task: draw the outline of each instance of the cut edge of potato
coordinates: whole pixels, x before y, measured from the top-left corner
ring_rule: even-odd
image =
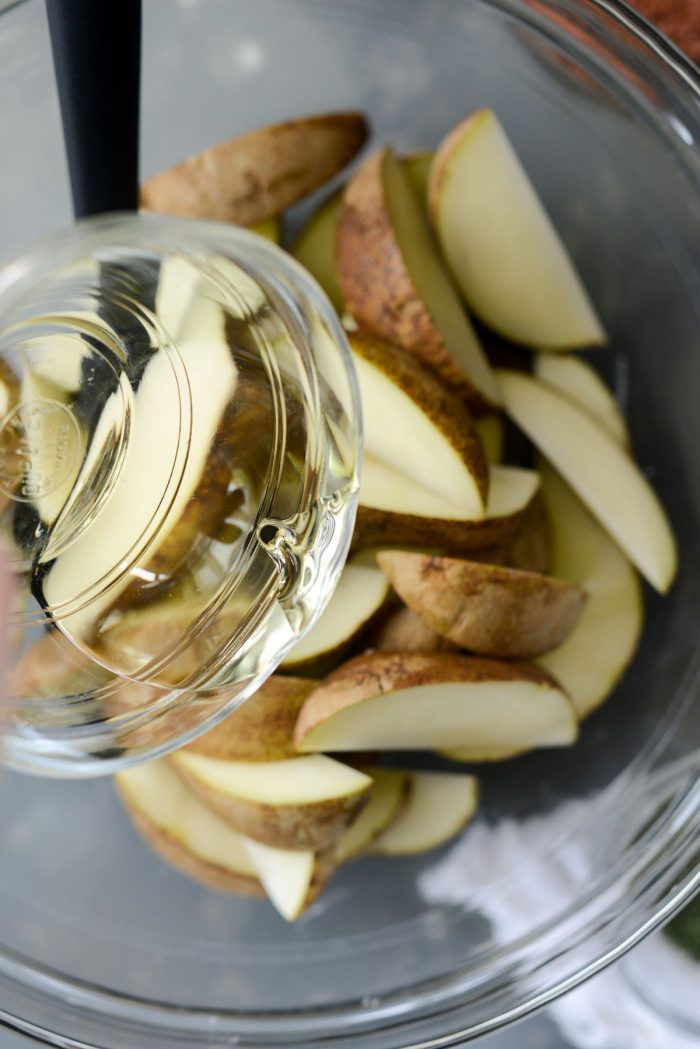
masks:
[[[539,747],[570,746],[578,736],[578,721],[571,700],[554,679],[531,664],[444,653],[404,653],[372,652],[359,656],[337,669],[309,696],[300,713],[294,739],[300,752],[435,749],[506,755]]]
[[[336,250],[337,275],[347,309],[359,326],[416,354],[450,386],[481,410],[490,410],[501,402],[497,384],[433,242],[428,222],[399,160],[386,147],[369,156],[346,185],[337,229]],[[430,306],[425,302],[425,289],[419,286],[423,278],[430,283]],[[382,273],[377,273],[376,259],[382,260]],[[416,266],[421,268],[421,278],[416,282]],[[397,219],[403,229],[397,230]]]
[[[180,750],[168,759],[189,790],[236,830],[250,838],[276,848],[322,850],[332,845],[351,823],[371,798],[372,780],[368,775],[325,755],[302,756],[267,762],[223,761]]]
[[[495,113],[482,108],[451,130],[437,149],[429,180],[429,208],[445,259],[470,308],[483,323],[511,341],[540,350],[566,350],[602,345],[607,341],[603,327],[572,260]]]
[[[376,568],[347,562],[342,572],[335,590],[322,614],[308,633],[290,651],[279,666],[286,671],[290,670],[296,673],[307,672],[329,657],[342,655],[373,622],[386,604],[389,596],[390,588],[385,576]]]
[[[456,836],[474,816],[479,803],[479,786],[475,776],[458,773],[417,771],[407,773],[409,785],[405,803],[391,823],[371,844],[370,851],[374,854],[394,857],[418,854],[441,846]]]
[[[661,593],[666,593],[674,580],[678,565],[676,542],[666,512],[654,490],[638,466],[603,425],[569,398],[541,381],[513,371],[501,370],[499,374],[508,413],[519,427],[568,482],[650,584]]]
[[[409,787],[409,774],[391,769],[372,768],[366,770],[373,780],[372,793],[368,803],[335,844],[334,857],[337,863],[344,863],[365,853],[371,845],[396,818],[405,803]]]

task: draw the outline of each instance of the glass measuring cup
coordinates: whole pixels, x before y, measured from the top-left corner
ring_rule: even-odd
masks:
[[[360,437],[357,393],[342,329],[318,290],[293,260],[261,238],[234,227],[143,215],[116,215],[88,221],[45,241],[9,265],[0,276],[3,418],[0,427],[1,526],[17,586],[11,626],[17,655],[8,690],[14,713],[5,743],[8,763],[44,772],[78,775],[106,771],[171,748],[223,716],[254,691],[322,610],[343,563],[352,533]]]

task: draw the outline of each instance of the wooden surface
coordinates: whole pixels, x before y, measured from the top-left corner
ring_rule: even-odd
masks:
[[[700,0],[630,0],[640,13],[652,21],[696,62],[700,62]]]

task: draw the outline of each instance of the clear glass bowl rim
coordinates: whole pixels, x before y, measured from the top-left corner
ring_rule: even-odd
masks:
[[[20,1018],[17,1008],[0,1007],[0,1023],[46,1044],[71,1049],[97,1049],[67,1033],[84,1020],[107,1035],[138,1033],[140,1049],[160,1049],[165,1044],[190,1048],[194,1045],[220,1046],[225,1039],[240,1049],[278,1049],[283,1045],[323,1046],[327,1049],[373,1049],[377,1037],[390,1036],[392,1049],[445,1049],[486,1034],[530,1014],[604,969],[680,910],[700,889],[700,771],[688,769],[682,787],[603,883],[555,921],[556,928],[566,919],[566,938],[555,945],[548,943],[545,961],[527,975],[537,974],[542,986],[516,1005],[506,1002],[508,988],[476,981],[464,972],[410,988],[377,1003],[271,1013],[239,1013],[168,1006],[117,994],[83,981],[72,980],[8,951],[0,951],[0,1001],[39,1002],[51,1011],[51,1027]],[[626,48],[608,27],[626,35],[646,62],[657,62],[691,110],[700,140],[700,72],[680,50],[624,0],[546,0],[540,7],[581,14],[613,48]],[[474,991],[481,1002],[489,998],[490,1018],[468,1024],[462,1011],[475,1003]],[[518,0],[478,0],[483,4],[522,19],[528,14]],[[687,702],[700,691],[700,661],[697,657],[688,672],[683,690]],[[581,946],[610,930],[607,947],[596,946],[587,962],[580,960]],[[550,924],[530,934],[525,945],[529,952],[553,932]],[[449,1018],[450,1033],[430,1036],[430,1023]],[[30,0],[0,0],[0,15]],[[555,971],[567,954],[571,955],[572,971],[563,976]],[[700,169],[687,169],[700,193]],[[632,896],[638,901],[634,915],[626,903]],[[511,960],[517,960],[518,943],[509,947]],[[567,31],[552,28],[559,40]],[[604,805],[607,791],[596,802]]]

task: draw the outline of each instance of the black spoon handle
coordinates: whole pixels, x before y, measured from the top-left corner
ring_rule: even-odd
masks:
[[[46,0],[47,9],[71,184],[75,217],[79,218],[111,211],[134,210],[138,207],[138,154],[141,40],[141,0]]]

